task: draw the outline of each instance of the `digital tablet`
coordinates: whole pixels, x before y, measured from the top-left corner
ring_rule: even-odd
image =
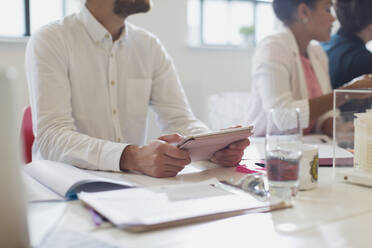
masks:
[[[252,135],[253,126],[247,126],[249,127],[235,128],[227,129],[216,132],[201,134],[187,137],[177,144],[177,147],[188,151],[190,155],[191,161],[196,161],[209,160],[213,155],[216,151],[220,150],[237,141],[245,139]]]

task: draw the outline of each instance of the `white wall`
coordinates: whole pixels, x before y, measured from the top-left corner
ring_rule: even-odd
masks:
[[[20,122],[23,110],[24,107],[28,105],[28,96],[26,80],[26,76],[24,72],[24,62],[25,42],[0,42],[0,65],[1,71],[10,67],[14,67],[17,71],[17,75],[15,81],[12,81],[13,85],[13,91],[16,99],[14,101],[15,105],[16,118],[20,127]]]
[[[173,58],[189,100],[192,107],[197,117],[205,121],[205,106],[206,98],[212,94],[227,91],[241,91],[249,90],[249,83],[251,51],[226,49],[224,50],[193,48],[188,47],[187,42],[187,0],[154,0],[154,5],[152,10],[148,13],[130,17],[130,21],[135,24],[144,27],[159,37]],[[26,79],[24,71],[24,59],[25,43],[14,44],[0,42],[0,67],[14,66],[18,72],[18,77],[14,84],[17,91],[19,105],[17,112],[19,113],[18,118],[20,121],[22,108],[28,104],[28,97]],[[161,134],[155,124],[151,113],[149,127],[149,138],[154,138]]]

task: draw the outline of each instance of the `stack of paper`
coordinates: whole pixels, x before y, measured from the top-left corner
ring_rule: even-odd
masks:
[[[208,220],[227,217],[245,213],[247,211],[256,211],[260,212],[289,207],[287,203],[281,201],[269,202],[264,202],[257,200],[248,194],[243,194],[236,195],[220,187],[218,183],[209,183],[195,183],[179,185],[171,185],[152,188],[136,188],[97,193],[83,193],[78,194],[79,199],[85,204],[94,209],[103,216],[115,225],[130,231],[144,231],[159,228]]]

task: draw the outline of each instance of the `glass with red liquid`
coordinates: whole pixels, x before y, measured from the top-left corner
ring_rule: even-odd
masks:
[[[302,146],[302,130],[299,117],[300,116],[298,108],[281,108],[279,109],[272,109],[268,112],[267,117],[266,142],[266,167],[270,193],[271,194],[283,199],[289,199],[296,195],[297,189],[299,182],[299,164],[302,154],[301,148]]]

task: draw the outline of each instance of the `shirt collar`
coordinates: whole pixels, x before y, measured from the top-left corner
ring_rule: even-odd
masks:
[[[102,42],[105,38],[109,38],[112,40],[111,34],[109,32],[92,14],[85,5],[82,9],[78,14],[78,17],[83,24],[86,28],[89,34],[95,43],[98,44]],[[124,29],[121,34],[118,40],[121,44],[123,40],[124,41],[128,34],[128,26],[126,22],[125,21]]]

